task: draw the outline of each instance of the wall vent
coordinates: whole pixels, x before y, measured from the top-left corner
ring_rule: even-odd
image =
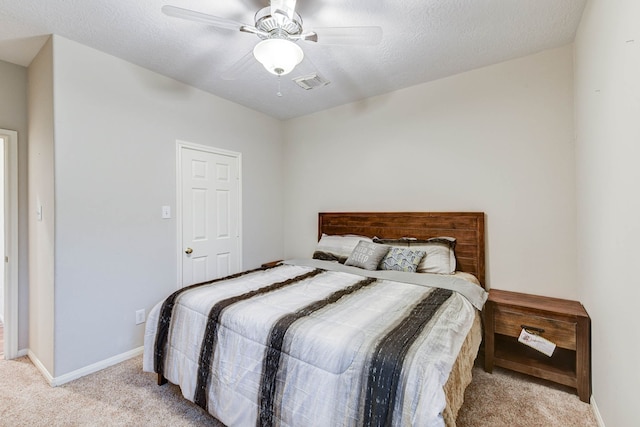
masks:
[[[297,85],[306,90],[310,90],[328,85],[330,82],[317,74],[318,73],[307,75],[294,78],[293,80]]]

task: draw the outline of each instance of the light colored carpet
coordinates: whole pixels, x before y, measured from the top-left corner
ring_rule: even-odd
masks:
[[[25,357],[10,361],[0,360],[0,426],[221,426],[216,421],[198,407],[183,399],[178,387],[171,385],[157,386],[155,375],[141,372],[142,360],[140,356],[93,374],[79,379],[59,387],[51,388],[30,361]],[[550,387],[539,381],[498,369],[491,375],[478,368],[474,368],[474,380],[467,390],[465,402],[459,416],[458,427],[577,426],[583,427],[596,426],[590,407],[561,387],[554,386]]]
[[[597,427],[597,423],[590,404],[582,402],[571,388],[499,368],[495,368],[492,374],[484,372],[479,361],[473,371],[473,379],[465,393],[465,401],[458,415],[457,427]]]
[[[155,375],[142,372],[142,358],[139,356],[96,373],[55,388],[51,388],[27,357],[23,357],[10,361],[0,360],[0,426],[153,426],[220,426],[215,420],[199,408],[182,398],[179,388],[173,385],[157,386]]]

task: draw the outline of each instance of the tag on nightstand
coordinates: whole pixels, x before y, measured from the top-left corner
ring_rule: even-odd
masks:
[[[522,328],[518,341],[526,345],[531,347],[540,352],[550,357],[553,353],[556,347],[554,343],[538,335],[529,332]]]

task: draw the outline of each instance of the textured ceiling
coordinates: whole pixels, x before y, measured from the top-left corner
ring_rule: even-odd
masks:
[[[289,75],[282,77],[281,86],[282,97],[277,97],[278,79],[264,70],[251,56],[247,56],[246,66],[232,81],[220,79],[220,74],[250,52],[259,39],[255,35],[222,29],[166,16],[160,10],[165,3],[253,25],[254,13],[268,2],[260,0],[0,0],[0,59],[27,67],[49,34],[56,34],[102,51],[227,99],[281,119],[296,117],[373,96],[570,43],[574,36],[587,0],[298,0],[296,9],[302,17],[305,31],[320,27],[361,26],[382,26],[383,41],[377,46],[342,46],[300,42],[306,59]],[[306,91],[294,84],[290,79],[314,71],[330,81],[330,85]]]

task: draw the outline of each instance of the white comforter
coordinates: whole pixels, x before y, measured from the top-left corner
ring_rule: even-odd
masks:
[[[399,282],[397,274],[389,281],[375,271],[375,277],[366,281],[361,270],[315,260],[253,272],[237,278],[189,289],[178,296],[170,313],[167,342],[161,349],[163,374],[171,382],[179,385],[185,398],[193,401],[198,383],[206,393],[204,405],[211,414],[228,426],[278,425],[283,426],[332,426],[385,425],[444,426],[441,413],[445,406],[444,385],[461,346],[473,322],[476,310],[470,300],[481,307],[487,295],[460,279],[450,280],[440,284],[447,288],[459,286],[469,299],[460,293],[440,290],[422,285]],[[145,333],[144,371],[154,372],[156,338],[162,302],[150,312]],[[203,338],[213,305],[236,298],[219,311],[215,326],[209,369],[202,368]],[[418,311],[428,314],[432,320],[423,322],[404,337],[402,330],[408,319],[414,322]],[[288,284],[288,280],[312,272],[316,275]],[[287,283],[267,292],[260,291],[275,283]],[[432,302],[437,291],[440,295],[441,303]],[[392,357],[383,353],[390,350],[398,354]],[[206,382],[201,376],[206,370]]]

